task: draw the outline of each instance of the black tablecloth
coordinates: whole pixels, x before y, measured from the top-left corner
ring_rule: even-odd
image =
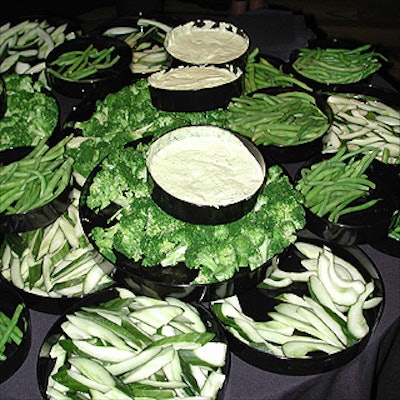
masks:
[[[225,400],[367,400],[373,398],[371,394],[380,370],[385,367],[385,361],[394,349],[392,342],[399,328],[400,322],[400,259],[383,253],[368,245],[362,245],[359,247],[370,256],[381,274],[385,291],[385,304],[382,317],[368,344],[361,354],[345,366],[326,373],[307,376],[289,376],[272,373],[253,367],[233,355],[230,376],[225,396]],[[286,60],[293,49],[307,46],[309,40],[315,37],[314,32],[307,28],[303,16],[288,11],[268,10],[253,12],[238,16],[225,18],[246,30],[250,35],[252,47],[259,47],[262,53],[271,55]],[[0,385],[0,400],[37,400],[41,398],[36,379],[36,365],[41,342],[57,316],[30,310],[32,326],[32,342],[30,352],[25,362],[15,374]],[[64,118],[76,101],[59,96]],[[296,165],[285,166],[291,174],[296,170]],[[387,85],[385,81],[378,79],[377,84]],[[89,28],[93,28],[97,23],[91,22]],[[181,16],[190,20],[193,16]]]

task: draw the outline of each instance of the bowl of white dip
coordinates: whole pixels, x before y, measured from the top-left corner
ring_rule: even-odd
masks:
[[[148,178],[151,188],[153,200],[165,211],[176,218],[192,223],[207,225],[226,223],[239,219],[252,209],[265,182],[266,170],[264,158],[257,148],[246,139],[228,130],[219,127],[208,125],[200,126],[186,126],[171,131],[157,139],[149,148],[146,159]]]
[[[205,111],[222,108],[227,108],[230,101],[233,97],[239,97],[243,91],[243,85],[244,73],[240,68],[231,66],[222,67],[201,65],[203,66],[181,66],[153,73],[147,79],[149,85],[149,89],[153,106],[164,111],[175,111],[186,112]]]
[[[164,47],[167,52],[172,58],[172,64],[207,65],[221,65],[232,64],[241,68],[244,68],[250,44],[250,39],[245,31],[230,23],[222,21],[215,21],[207,19],[197,19],[177,26],[169,31],[166,36],[164,42]]]

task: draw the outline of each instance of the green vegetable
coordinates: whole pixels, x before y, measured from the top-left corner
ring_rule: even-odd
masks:
[[[320,217],[326,216],[330,222],[338,222],[339,218],[343,215],[366,209],[373,206],[380,199],[368,199],[368,195],[370,190],[375,188],[375,183],[370,180],[366,172],[371,163],[375,158],[377,151],[373,151],[369,154],[359,157],[361,150],[349,152],[343,147],[335,154],[331,158],[320,161],[310,167],[302,169],[301,176],[296,185],[296,189],[300,191],[305,199],[305,206],[310,209],[313,213]],[[357,203],[361,198],[361,202]]]
[[[262,93],[255,93],[251,95],[247,95],[232,99],[228,107],[230,112],[228,125],[231,129],[249,138],[256,144],[267,145],[271,144],[278,145],[289,145],[298,144],[311,141],[324,134],[329,126],[329,122],[328,118],[316,104],[315,98],[308,93],[296,91],[290,91],[273,95]]]
[[[21,314],[25,306],[22,304],[18,304],[15,309],[10,319],[4,312],[0,310],[0,362],[6,360],[7,357],[5,351],[7,344],[16,343],[14,344],[18,345],[22,342],[23,333],[17,324],[21,318]]]
[[[367,44],[354,49],[336,48],[303,48],[299,50],[298,56],[292,65],[295,71],[307,78],[314,80],[314,81],[329,84],[346,84],[358,82],[369,76],[380,69],[381,65],[381,61],[388,61],[386,57],[379,53],[371,50],[371,45]]]
[[[67,320],[62,323],[60,334],[49,339],[49,346],[44,346],[41,352],[41,357],[48,357],[55,361],[48,381],[47,394],[50,398],[93,399],[114,398],[120,400],[146,398],[152,399],[181,398],[203,398],[214,400],[226,380],[224,369],[227,358],[227,344],[221,341],[202,318],[198,309],[177,299],[156,300],[145,296],[137,296],[125,289],[116,288],[117,296],[111,300],[67,314]],[[159,315],[155,315],[153,307],[176,308],[180,310],[160,324]],[[128,319],[131,325],[136,325],[137,332],[133,337],[127,336],[122,324]],[[139,323],[134,316],[139,312],[143,317]],[[197,321],[195,326],[191,323],[194,314]],[[99,325],[99,316],[106,321]],[[143,336],[147,337],[146,342],[140,342]],[[176,327],[176,322],[182,329]]]
[[[107,227],[95,226],[91,234],[102,254],[114,261],[115,256],[112,252],[117,251],[134,260],[141,260],[144,268],[158,265],[171,266],[183,261],[190,269],[198,270],[198,275],[194,282],[201,283],[222,281],[231,278],[239,268],[245,267],[256,268],[265,263],[295,240],[296,231],[304,227],[305,221],[301,198],[279,166],[269,168],[267,182],[253,210],[239,220],[227,224],[211,226],[190,224],[174,218],[160,209],[152,200],[146,180],[145,156],[148,145],[123,148],[116,154],[103,161],[101,170],[95,175],[85,201],[88,207],[96,213],[115,203],[120,208],[115,217],[110,216],[111,225]]]
[[[57,126],[59,115],[59,109],[55,98],[47,94],[44,90],[44,85],[38,81],[34,82],[32,78],[26,75],[10,74],[3,77],[6,88],[7,96],[7,109],[4,116],[0,120],[0,151],[9,148],[21,146],[35,146],[42,140],[49,138]]]
[[[46,71],[63,80],[83,82],[86,80],[100,77],[105,75],[120,59],[120,55],[118,54],[112,55],[115,51],[115,46],[111,46],[107,48],[97,49],[93,44],[89,44],[86,49],[82,50],[69,51],[61,54],[49,64],[48,70]]]
[[[255,48],[249,55],[247,61],[245,69],[244,94],[248,94],[257,90],[269,87],[289,87],[296,86],[306,90],[312,90],[309,86],[300,80],[296,79],[290,74],[285,73],[281,67],[276,67],[264,57],[259,54],[259,48]]]

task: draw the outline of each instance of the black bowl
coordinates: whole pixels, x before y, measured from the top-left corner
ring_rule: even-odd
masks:
[[[265,160],[256,147],[248,140],[227,130],[212,126],[188,126],[173,130],[156,140],[149,149],[146,160],[149,183],[153,200],[166,212],[174,217],[190,223],[206,225],[216,225],[231,222],[242,217],[253,208],[257,200],[258,195],[262,189],[265,182],[266,171]],[[157,157],[169,145],[192,137],[204,140],[208,138],[219,138],[227,143],[232,142],[235,146],[239,146],[252,158],[259,169],[262,177],[259,181],[258,187],[246,196],[242,193],[240,199],[227,203],[221,198],[218,203],[212,204],[205,201],[200,203],[200,198],[203,200],[207,198],[207,193],[193,191],[193,199],[198,198],[199,202],[191,201],[190,197],[182,196],[174,192],[171,193],[167,187],[160,183],[160,173],[154,174],[154,168]],[[177,177],[174,186],[179,184],[179,176],[182,183],[190,176],[195,164],[191,165],[189,161]],[[213,165],[215,160],[210,160],[209,154],[203,151],[201,168],[205,169],[207,162],[203,161],[209,159]],[[211,183],[213,176],[209,175],[204,178]],[[229,150],[226,150],[226,158],[230,158]],[[197,179],[194,170],[193,180]],[[230,180],[236,178],[232,176]],[[250,165],[251,160],[247,161]],[[200,147],[198,151],[202,151]]]
[[[387,237],[389,227],[391,226],[395,210],[399,208],[399,199],[398,194],[400,189],[398,178],[391,167],[377,160],[373,160],[366,172],[369,179],[376,184],[376,188],[370,191],[370,195],[361,201],[364,202],[373,198],[381,199],[375,205],[364,210],[347,214],[340,217],[338,222],[335,223],[330,221],[325,217],[319,217],[306,208],[306,227],[319,237],[330,243],[345,245],[351,245],[368,243],[372,243]],[[325,159],[329,159],[332,155],[324,154],[305,162],[297,172],[294,181],[297,182],[300,178],[301,170]]]
[[[226,108],[233,97],[238,97],[242,94],[243,88],[244,74],[240,69],[227,66],[225,67],[201,66],[184,66],[161,71],[151,75],[148,77],[149,89],[153,106],[164,111],[175,111],[186,112],[205,111],[222,108]],[[195,83],[203,81],[198,72],[203,73],[208,70],[213,70],[230,75],[230,82],[215,84],[215,78],[208,86],[200,87]],[[173,73],[177,80],[186,83],[183,87],[163,87],[162,79]],[[192,78],[193,88],[187,88],[187,79],[181,75],[188,71],[192,71],[194,74]]]
[[[22,310],[17,325],[22,332],[23,336],[21,341],[18,345],[14,343],[7,344],[4,352],[7,359],[0,361],[0,383],[4,382],[16,372],[24,362],[29,352],[31,341],[31,334],[30,313],[22,297],[13,289],[0,281],[0,310],[11,319],[18,305],[22,304],[24,308]]]
[[[384,304],[384,289],[381,276],[370,258],[360,249],[354,246],[344,246],[328,244],[334,254],[353,264],[367,281],[373,280],[375,286],[374,295],[383,297],[383,301],[374,308],[364,311],[364,315],[370,328],[368,334],[343,350],[329,355],[324,353],[315,353],[309,358],[298,358],[273,355],[247,344],[235,336],[224,326],[230,347],[233,353],[246,362],[261,369],[275,373],[289,375],[307,375],[324,373],[341,367],[348,363],[356,357],[363,351],[379,322],[383,312]],[[288,287],[277,290],[264,289],[260,285],[238,295],[238,298],[244,314],[257,321],[267,321],[267,312],[272,311],[279,301],[274,296],[284,292],[294,293],[300,296],[309,294],[306,283],[296,283]],[[296,272],[305,271],[299,262],[305,257],[299,253],[292,244],[279,257],[279,268],[287,271]],[[321,247],[326,243],[308,232],[304,231],[299,234],[299,241],[315,244]]]
[[[56,197],[48,203],[36,208],[21,213],[13,214],[0,213],[0,233],[10,233],[30,231],[48,225],[56,220],[61,214],[65,212],[70,203],[70,199],[72,188],[72,184],[68,184],[64,190]],[[27,146],[29,147],[19,147],[5,150],[0,153],[0,165],[5,166],[21,159],[30,153],[34,148]]]
[[[120,298],[118,291],[120,288],[112,288],[102,291],[79,303],[65,312],[53,325],[48,332],[42,343],[37,364],[37,373],[39,389],[44,399],[48,399],[47,393],[48,381],[55,362],[49,355],[49,350],[58,340],[63,332],[61,324],[66,320],[68,315],[80,310],[84,307],[97,306],[104,302]],[[215,319],[208,309],[201,305],[193,302],[190,306],[194,306],[205,326],[208,332],[216,333],[215,339],[219,342],[228,343],[224,332],[220,325]],[[222,368],[222,372],[225,374],[225,381],[217,395],[217,400],[222,400],[228,382],[231,363],[231,355],[228,347],[227,351],[225,364]]]
[[[329,91],[348,91],[352,84],[368,85],[371,84],[374,74],[373,73],[363,78],[355,79],[354,82],[344,83],[331,82],[329,83],[307,77],[298,71],[293,67],[293,63],[298,59],[300,48],[292,51],[289,57],[289,61],[285,66],[285,71],[292,74],[297,78],[316,90]],[[355,49],[365,44],[361,42],[348,39],[338,38],[331,39],[317,39],[310,42],[309,49],[326,49],[330,48],[335,49],[346,49],[350,50]],[[380,59],[380,63],[383,65],[386,61]],[[374,51],[372,47],[367,51]]]
[[[215,21],[208,19],[197,19],[177,26],[167,33],[164,43],[165,48],[172,58],[172,66],[185,65],[224,65],[229,64],[244,70],[246,63],[250,45],[250,41],[249,37],[245,31],[228,22],[219,21]],[[182,48],[186,48],[177,52],[172,46],[185,35],[195,34],[199,32],[208,34],[208,32],[214,33],[220,31],[227,35],[227,41],[221,37],[219,41],[214,41],[214,46],[212,47],[208,37],[204,42],[196,41],[195,50],[191,54],[185,50],[190,50],[190,43],[184,41]],[[227,46],[226,42],[230,41],[237,36],[239,43],[231,52],[226,52]]]
[[[102,36],[85,36],[64,43],[56,47],[48,56],[46,60],[46,77],[49,84],[55,91],[67,97],[82,98],[89,96],[96,98],[102,98],[108,93],[117,91],[132,81],[132,75],[130,69],[130,65],[132,58],[132,52],[129,46],[121,40],[114,38]],[[90,45],[99,50],[107,49],[115,46],[113,56],[120,55],[119,59],[111,68],[107,68],[100,70],[93,75],[81,80],[69,80],[49,72],[52,63],[58,59],[62,54],[74,51],[85,51]]]

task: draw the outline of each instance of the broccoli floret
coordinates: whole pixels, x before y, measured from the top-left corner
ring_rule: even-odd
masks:
[[[0,121],[0,150],[21,146],[32,146],[36,145],[43,139],[50,137],[53,133],[57,125],[59,116],[59,110],[56,99],[42,91],[42,86],[34,83],[32,77],[27,75],[12,74],[4,76],[4,80],[7,93],[7,108],[4,116]]]
[[[118,225],[113,226],[108,228],[99,227],[97,226],[92,229],[90,234],[94,242],[102,255],[112,262],[116,262],[116,257],[114,251],[114,237],[118,230]]]

